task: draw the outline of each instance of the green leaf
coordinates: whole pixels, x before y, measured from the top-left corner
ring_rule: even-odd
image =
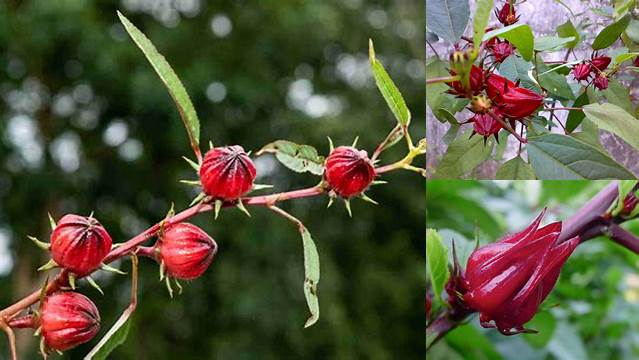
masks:
[[[474,136],[468,139],[472,130],[466,130],[455,139],[449,146],[446,152],[440,162],[433,177],[436,179],[451,179],[460,178],[474,169],[491,155],[494,143],[494,139],[489,139],[486,145],[484,145],[484,139],[480,136]]]
[[[426,85],[426,97],[427,103],[434,113],[439,108],[441,103],[446,95],[445,91],[447,91],[449,87],[444,83],[433,83]],[[450,76],[446,68],[447,64],[443,61],[435,58],[427,59],[426,66],[426,78],[429,79]]]
[[[564,46],[571,49],[577,46],[580,40],[580,34],[569,19],[566,22],[558,26],[556,30],[558,35],[563,38],[573,37],[575,38]]]
[[[639,52],[633,52],[629,53],[625,53],[617,55],[614,59],[614,61],[616,64],[620,64],[626,61],[635,59],[638,55],[639,57]]]
[[[441,302],[442,300],[441,295],[445,285],[450,275],[448,267],[448,256],[446,248],[443,243],[440,235],[433,229],[427,229],[426,238],[426,246],[427,268],[430,278],[432,288],[437,299]]]
[[[474,17],[473,22],[473,42],[474,48],[478,50],[480,47],[493,7],[493,0],[478,0],[476,4],[476,8]],[[429,12],[431,4],[429,1]]]
[[[567,44],[574,42],[577,38],[573,36],[567,37],[548,36],[544,36],[539,38],[535,40],[534,49],[537,51],[543,51],[558,50],[564,47],[568,47]]]
[[[497,37],[505,39],[512,43],[517,49],[525,60],[529,61],[533,58],[534,42],[534,36],[530,27],[525,24],[515,24],[490,31],[483,36],[483,41],[487,41],[495,37]]]
[[[611,212],[612,216],[616,216],[620,214],[624,207],[624,201],[627,195],[632,191],[633,187],[637,184],[637,180],[623,180],[618,182],[618,193],[614,208]]]
[[[523,337],[528,343],[537,348],[543,348],[553,337],[556,325],[556,321],[553,315],[547,311],[539,311],[531,321],[526,324],[526,328],[534,329],[539,332],[535,334],[524,334]]]
[[[529,160],[538,178],[542,180],[548,179],[635,179],[634,175],[611,158],[608,154],[592,145],[569,136],[551,133],[536,137],[529,138],[527,147]]]
[[[603,49],[608,47],[614,43],[624,31],[630,23],[631,18],[631,14],[627,14],[612,24],[604,28],[597,36],[592,44],[592,48],[595,50]]]
[[[471,359],[500,360],[504,358],[497,350],[495,344],[490,340],[481,332],[470,323],[466,323],[453,329],[450,333],[446,335],[446,343],[464,355],[463,359]]]
[[[515,55],[511,55],[504,60],[499,66],[499,72],[501,75],[514,82],[520,81],[520,86],[536,92],[540,94],[540,88],[528,75],[532,67],[532,64]]]
[[[309,172],[316,175],[322,175],[323,171],[324,157],[318,155],[317,151],[314,147],[307,145],[300,145],[290,141],[284,140],[278,140],[268,144],[258,151],[256,155],[260,155],[264,153],[273,153],[276,157],[283,165],[292,170],[300,173]]]
[[[319,310],[318,291],[317,287],[320,279],[320,265],[318,252],[310,233],[304,226],[300,231],[303,243],[305,278],[304,283],[304,292],[307,304],[311,315],[307,320],[304,327],[306,328],[316,323],[319,318],[320,311]]]
[[[427,28],[438,36],[452,43],[459,41],[468,23],[470,15],[469,0],[429,0],[428,7],[426,14],[426,20]]]
[[[537,70],[540,75],[538,76],[540,85],[551,94],[563,99],[570,99],[574,101],[575,97],[571,87],[567,82],[566,77],[559,74],[553,71],[548,71],[549,67],[544,63],[540,56],[537,60]]]
[[[603,96],[612,104],[617,105],[630,114],[633,113],[634,107],[630,97],[629,88],[621,84],[618,80],[614,79],[610,79],[608,88],[602,91]]]
[[[518,156],[511,159],[504,163],[497,171],[496,175],[496,179],[509,180],[517,180],[536,179],[535,174],[531,166],[520,157]]]
[[[187,131],[191,146],[196,156],[200,157],[199,141],[200,131],[200,124],[197,114],[185,88],[180,80],[164,57],[158,51],[148,38],[121,13],[118,10],[117,14],[124,27],[135,43],[142,51],[168,90],[170,95],[177,107],[178,111]]]
[[[585,115],[583,111],[569,111],[566,124],[566,130],[570,133],[574,131],[581,123],[584,119]],[[572,106],[575,107],[581,107],[589,103],[588,93],[585,90],[582,94],[577,97]]]
[[[125,342],[128,336],[129,331],[131,324],[130,318],[122,324],[120,324],[116,330],[112,333],[109,332],[100,342],[96,347],[92,349],[90,353],[83,359],[87,360],[103,360],[107,359],[113,350],[117,347]],[[104,343],[102,342],[104,339],[108,339]],[[117,324],[109,331],[113,330]]]
[[[637,119],[621,108],[612,104],[591,104],[583,107],[586,117],[592,121],[600,128],[610,132],[620,137],[634,148],[639,150],[639,120]]]
[[[373,41],[369,39],[369,58],[376,84],[383,97],[397,120],[401,125],[406,126],[410,123],[411,115],[400,92],[380,62],[376,59]]]

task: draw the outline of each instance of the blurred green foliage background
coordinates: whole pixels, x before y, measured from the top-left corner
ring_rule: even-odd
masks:
[[[57,218],[68,212],[87,214],[93,210],[117,243],[126,240],[163,217],[173,201],[179,210],[187,206],[195,192],[177,181],[196,177],[180,156],[190,154],[187,138],[175,108],[160,80],[119,24],[115,13],[118,8],[145,32],[172,65],[189,91],[202,122],[202,143],[240,144],[250,151],[279,138],[316,146],[324,155],[328,150],[327,135],[337,144],[348,144],[359,134],[360,146],[371,151],[394,125],[394,119],[374,85],[367,60],[368,38],[374,39],[378,55],[404,95],[414,115],[414,138],[423,137],[423,2],[362,0],[282,1],[123,0],[119,1],[44,0],[0,1],[0,293],[2,307],[39,287],[45,277],[34,270],[48,258],[25,238],[28,233],[48,240],[47,211]],[[233,209],[225,210],[217,221],[205,214],[194,220],[216,238],[221,250],[205,277],[186,285],[184,294],[172,301],[158,278],[158,266],[142,260],[140,302],[128,340],[111,357],[115,359],[144,359],[419,358],[423,352],[423,212],[423,179],[413,173],[395,172],[383,177],[391,184],[374,188],[369,194],[383,205],[376,207],[361,201],[353,203],[354,219],[350,219],[339,205],[325,210],[327,199],[298,200],[282,205],[305,222],[319,247],[322,272],[319,288],[321,319],[315,327],[302,329],[308,315],[302,291],[303,272],[301,240],[294,226],[260,208],[252,208],[252,219]],[[97,278],[106,294],[102,296],[84,283],[80,290],[92,298],[101,310],[104,334],[128,303],[129,279],[103,274]],[[268,155],[256,159],[260,183],[275,184],[275,192],[314,185],[319,178],[289,172]],[[19,332],[19,349],[24,358],[36,358],[37,339],[25,330]],[[64,354],[64,358],[80,359],[97,340]],[[382,156],[382,164],[399,159],[405,150],[398,146]],[[1,339],[0,358],[7,357],[6,341]]]
[[[558,283],[541,307],[537,315],[526,327],[540,330],[539,334],[504,336],[494,329],[480,328],[477,314],[472,316],[469,322],[453,331],[429,350],[428,358],[433,360],[482,359],[540,359],[581,360],[592,359],[635,359],[639,357],[639,276],[636,270],[639,263],[639,256],[603,237],[599,237],[581,244],[564,265]],[[602,181],[429,181],[427,188],[427,226],[438,230],[450,248],[453,238],[463,265],[474,248],[476,236],[483,243],[494,242],[506,234],[519,231],[529,224],[545,206],[549,209],[542,225],[568,218],[609,182]],[[639,220],[631,220],[622,226],[639,235]]]

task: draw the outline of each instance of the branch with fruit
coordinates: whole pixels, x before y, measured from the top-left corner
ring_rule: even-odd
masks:
[[[30,237],[39,247],[51,253],[51,260],[37,270],[46,271],[56,268],[60,270],[34,292],[0,311],[0,326],[7,335],[12,359],[17,359],[14,329],[35,328],[35,335],[41,335],[40,350],[45,359],[51,351],[61,352],[91,340],[99,332],[101,321],[98,309],[90,299],[77,291],[81,280],[102,291],[92,275],[101,269],[124,276],[124,272],[108,265],[116,260],[131,258],[131,303],[85,359],[105,359],[118,344],[125,340],[131,317],[137,305],[137,271],[138,257],[149,258],[159,264],[159,276],[172,298],[175,286],[180,294],[183,290],[179,281],[197,279],[209,268],[219,250],[216,241],[202,229],[187,222],[191,217],[211,211],[216,219],[223,208],[236,207],[248,215],[250,206],[264,207],[292,222],[300,232],[304,250],[304,294],[311,314],[304,327],[312,326],[319,318],[318,286],[320,275],[318,253],[310,233],[299,219],[277,206],[280,202],[326,195],[331,205],[335,199],[341,199],[352,217],[350,202],[357,198],[376,204],[366,193],[372,185],[386,183],[379,178],[384,174],[397,170],[406,170],[424,175],[426,170],[413,165],[415,158],[423,156],[426,150],[425,140],[414,143],[409,132],[411,115],[398,89],[375,55],[372,40],[369,45],[371,69],[377,86],[397,121],[396,125],[376,148],[371,159],[366,151],[356,147],[357,140],[350,146],[334,147],[329,137],[330,151],[327,157],[320,156],[315,148],[280,139],[263,147],[256,155],[273,154],[285,167],[299,173],[310,173],[321,177],[317,185],[309,188],[254,196],[255,191],[271,188],[255,183],[257,170],[250,156],[240,145],[214,146],[209,142],[209,149],[203,156],[200,149],[199,122],[195,109],[183,85],[171,67],[146,36],[119,12],[119,18],[127,32],[146,57],[168,90],[184,123],[196,161],[184,158],[196,172],[197,180],[184,180],[183,183],[202,189],[188,208],[176,213],[172,206],[163,219],[143,232],[122,243],[114,243],[107,230],[94,215],[84,216],[69,214],[56,221],[50,216],[51,230],[50,241],[46,242]],[[378,158],[382,152],[399,143],[403,138],[406,143],[407,155],[395,162],[381,166]]]

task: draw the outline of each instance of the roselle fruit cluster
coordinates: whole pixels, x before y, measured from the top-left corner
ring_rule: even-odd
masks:
[[[583,61],[580,63],[573,66],[572,73],[575,79],[579,82],[583,81],[587,82],[587,86],[592,85],[599,90],[604,90],[608,88],[608,75],[606,71],[612,60],[610,57],[593,53],[591,59]]]
[[[537,311],[539,306],[548,295],[556,283],[563,265],[579,243],[578,237],[562,242],[557,242],[562,228],[561,222],[556,222],[543,227],[539,226],[545,212],[545,209],[525,230],[479,248],[472,253],[468,260],[463,278],[465,291],[463,295],[464,304],[480,313],[480,322],[483,327],[496,327],[502,334],[507,335],[534,331],[523,327],[526,322],[530,321]]]

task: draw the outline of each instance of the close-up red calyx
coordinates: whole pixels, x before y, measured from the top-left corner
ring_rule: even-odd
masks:
[[[502,128],[502,125],[489,114],[475,114],[469,121],[473,123],[473,133],[471,136],[476,133],[483,137],[485,142],[488,137],[493,136],[498,139],[497,135]],[[495,116],[500,116],[496,114],[498,110],[495,110]]]
[[[324,176],[332,191],[341,197],[348,198],[359,195],[370,186],[376,176],[375,170],[365,150],[359,150],[353,147],[347,146],[341,146],[334,149],[326,159]]]
[[[591,71],[591,67],[589,64],[585,63],[581,63],[574,66],[572,70],[573,75],[576,80],[579,81],[587,80],[590,75]]]
[[[169,226],[162,235],[158,243],[158,260],[163,262],[166,272],[169,276],[178,279],[190,280],[197,278],[203,274],[212,262],[217,252],[217,244],[209,235],[200,228],[189,223],[177,223]]]
[[[514,53],[515,48],[510,42],[506,41],[502,41],[495,44],[490,48],[494,57],[494,62],[500,63],[504,61],[508,57]]]
[[[205,193],[213,198],[228,201],[232,201],[236,200],[245,194],[252,188],[256,175],[256,169],[252,161],[242,147],[238,145],[232,146],[216,147],[208,151],[205,156],[199,170],[201,184]]]
[[[519,16],[517,16],[514,4],[507,0],[503,6],[499,11],[495,10],[495,14],[499,22],[506,26],[511,25],[515,23],[519,20]]]
[[[473,252],[468,260],[464,276],[468,292],[463,296],[467,305],[480,312],[480,322],[483,327],[496,327],[502,334],[509,335],[531,331],[522,327],[526,322],[530,321],[537,311],[539,306],[549,294],[557,281],[561,268],[579,243],[580,238],[576,237],[560,243],[558,239],[562,228],[561,222],[556,222],[540,228],[540,223],[545,213],[545,209],[525,230],[505,237],[498,241],[481,247]],[[494,321],[494,325],[489,322]]]
[[[470,89],[465,89],[460,81],[455,81],[447,83],[451,88],[448,93],[462,97],[468,97],[479,94],[485,87],[485,77],[484,70],[479,66],[473,64],[471,68],[469,79]],[[453,76],[457,75],[452,69],[449,73]]]
[[[51,253],[53,260],[59,266],[66,269],[79,276],[87,275],[99,267],[104,259],[111,249],[112,245],[112,239],[104,227],[93,216],[85,217],[72,214],[68,214],[61,218],[57,224],[50,237]]]
[[[494,74],[490,74],[487,83],[487,92],[492,101],[504,116],[513,119],[521,119],[531,115],[543,104],[544,97],[531,90],[517,86],[515,83],[499,75]]]
[[[607,89],[609,85],[609,81],[607,76],[603,73],[598,73],[595,77],[593,81],[593,86],[599,90],[603,90]]]
[[[40,308],[39,323],[46,347],[54,350],[63,351],[89,341],[97,334],[100,328],[100,316],[98,310],[93,302],[85,296],[78,292],[59,292],[51,294],[45,297]]]
[[[600,72],[606,70],[607,66],[608,67],[612,60],[610,57],[606,56],[596,56],[598,57],[594,57],[590,60],[593,67]]]

